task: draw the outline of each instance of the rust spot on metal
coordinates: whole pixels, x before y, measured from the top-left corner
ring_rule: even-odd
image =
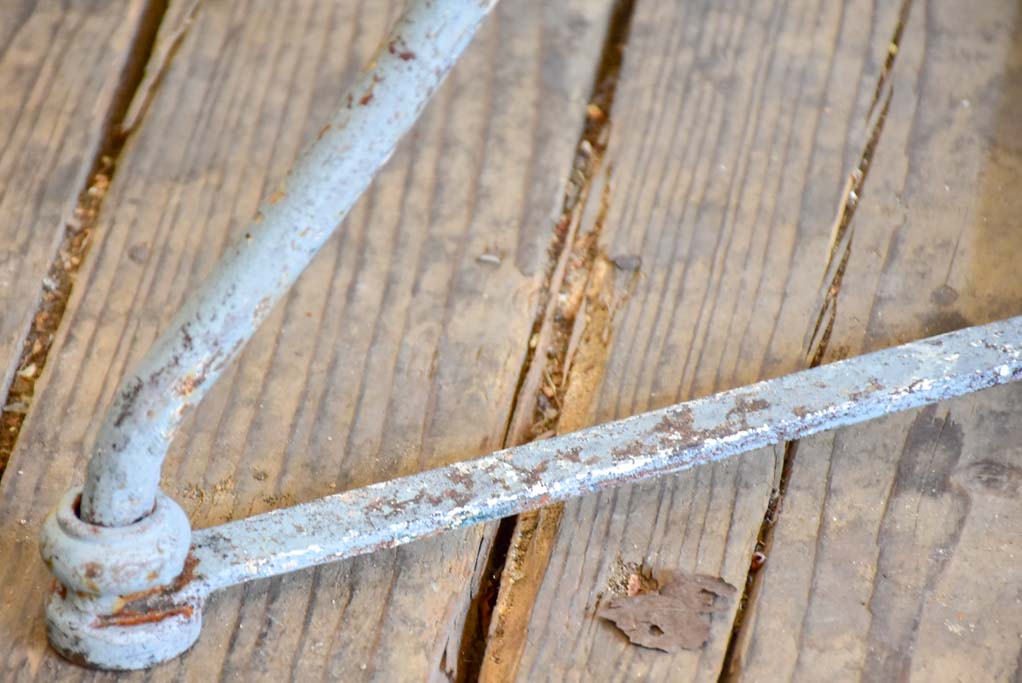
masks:
[[[729,410],[726,415],[726,419],[730,420],[736,417],[742,428],[748,428],[748,417],[751,413],[769,408],[771,404],[764,399],[754,399],[750,400],[743,397],[739,397],[734,400],[734,407]],[[721,426],[710,432],[710,436],[722,435],[728,431]]]
[[[123,610],[117,614],[98,616],[94,624],[96,628],[119,627],[127,627],[150,623],[154,623],[178,616],[189,618],[193,615],[194,609],[191,605],[182,605],[152,612],[138,612],[131,610]]]
[[[672,413],[668,413],[664,415],[654,428],[657,432],[667,431],[679,433],[686,433],[692,431],[693,421],[693,416],[689,407],[685,406],[680,409]]]
[[[454,469],[449,469],[447,473],[448,479],[454,483],[462,486],[470,490],[474,487],[474,482],[471,476]]]
[[[275,205],[280,201],[286,196],[286,192],[282,189],[277,189],[272,193],[268,199],[268,201],[271,205]]]
[[[416,54],[407,48],[407,46],[402,38],[399,36],[391,40],[388,45],[388,51],[392,54],[398,57],[404,61],[412,60],[416,58]]]
[[[182,342],[182,346],[188,351],[192,350],[193,346],[193,338],[189,331],[189,323],[184,323],[181,328]]]
[[[643,455],[646,449],[639,443],[631,443],[630,445],[617,447],[611,450],[611,454],[615,460],[621,460],[634,458]]]
[[[136,378],[132,385],[121,394],[121,408],[114,422],[114,426],[120,427],[133,412],[135,402],[143,386],[143,382]]]
[[[390,501],[390,503],[395,510],[403,511],[404,507],[409,504],[419,504],[425,502],[432,506],[439,506],[446,500],[456,505],[461,506],[473,499],[471,493],[464,491],[458,491],[452,488],[448,488],[437,495],[425,489],[421,489],[411,500],[398,502]]]
[[[77,519],[82,519],[81,512],[81,507],[82,495],[78,494],[72,504],[72,511]],[[87,531],[92,535],[97,535],[100,533],[100,529],[97,525],[89,524],[86,527]]]
[[[84,576],[88,579],[94,579],[102,574],[102,566],[94,562],[89,562],[84,565]]]
[[[665,414],[655,426],[653,431],[666,435],[676,435],[682,437],[691,437],[694,430],[693,426],[694,422],[691,410],[687,405],[676,411]]]
[[[886,387],[874,377],[869,380],[867,388],[849,393],[849,399],[857,402],[873,393],[881,391]]]
[[[665,446],[676,446],[679,440],[690,443],[701,440],[713,434],[701,433],[695,429],[693,415],[689,406],[679,406],[677,410],[670,411],[662,417],[654,427],[653,433],[660,436],[660,443]],[[644,448],[633,447],[619,449],[629,451],[616,454],[617,459],[625,457],[638,457],[646,452]]]
[[[327,122],[320,130],[317,135],[318,140],[322,139],[331,128],[331,124]]]
[[[545,493],[536,497],[534,503],[535,504],[529,507],[537,508],[544,507],[551,505],[554,501],[555,502],[551,495],[547,493]]]
[[[524,467],[513,463],[509,463],[513,470],[519,475],[526,486],[534,486],[541,483],[541,475],[549,468],[549,461],[542,461],[534,467]]]
[[[374,89],[376,84],[383,80],[376,74],[374,74],[370,85],[363,96],[360,98],[359,102],[363,107],[373,100]]]
[[[184,397],[190,396],[204,381],[205,377],[197,375],[194,373],[188,373],[178,381],[175,387],[175,391],[179,396]]]
[[[158,385],[164,373],[167,371],[168,367],[165,365],[159,369],[152,373],[148,378],[148,384],[152,386]],[[177,361],[179,357],[175,354],[172,361]],[[151,410],[147,412],[147,416],[151,411]]]
[[[377,498],[367,503],[362,510],[367,513],[383,513],[384,509],[388,508],[387,512],[382,515],[387,518],[401,514],[410,501],[401,501],[382,498]]]
[[[581,454],[582,450],[580,446],[576,446],[565,450],[559,453],[562,458],[571,462],[579,463],[581,459]]]
[[[743,397],[741,397],[735,400],[735,408],[747,413],[756,411],[765,410],[771,406],[770,402],[761,398],[749,400]]]
[[[531,469],[531,476],[529,482],[531,484],[539,483],[541,480],[541,475],[547,471],[549,467],[549,461],[543,461]]]
[[[174,595],[180,591],[196,578],[195,571],[199,561],[192,552],[189,552],[180,575],[170,584],[166,586],[160,586],[144,591],[123,595],[119,600],[118,605],[115,609],[115,615],[126,612],[143,613],[168,609],[167,601],[172,600]],[[149,579],[157,578],[151,573]]]

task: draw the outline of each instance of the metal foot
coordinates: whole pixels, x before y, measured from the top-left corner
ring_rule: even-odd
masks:
[[[59,584],[49,597],[46,607],[47,634],[50,644],[62,656],[77,664],[95,668],[114,670],[128,670],[143,669],[174,658],[189,649],[199,637],[202,621],[202,605],[197,601],[193,604],[178,605],[163,613],[127,613],[123,611],[116,615],[101,615],[82,609]]]
[[[192,534],[186,514],[176,503],[160,492],[150,513],[129,526],[106,527],[85,522],[79,515],[81,487],[69,491],[43,524],[41,554],[57,579],[46,606],[48,637],[55,650],[72,661],[104,669],[139,669],[175,657],[195,643],[201,628],[202,598],[167,600],[164,596],[177,590],[190,576],[194,563],[187,560]]]

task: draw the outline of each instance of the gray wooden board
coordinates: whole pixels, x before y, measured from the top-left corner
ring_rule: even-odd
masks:
[[[61,236],[103,142],[102,137],[147,4],[145,0],[100,3],[62,2],[55,0],[10,0],[0,4],[0,217],[0,339],[0,389],[5,395],[15,371],[21,345],[40,300],[43,277],[55,255]]]
[[[500,445],[527,344],[546,254],[606,27],[610,2],[506,2],[488,22],[414,131],[343,226],[185,426],[164,468],[164,489],[182,502],[198,528],[486,452]],[[231,237],[238,236],[263,194],[317,130],[358,67],[369,58],[395,15],[395,3],[296,0],[280,2],[203,3],[138,130],[123,153],[97,232],[9,471],[0,485],[0,544],[8,558],[0,572],[0,678],[6,680],[110,678],[82,671],[56,657],[45,644],[41,605],[50,580],[37,554],[35,532],[51,504],[81,474],[102,413],[127,365],[139,357]],[[203,637],[189,654],[150,673],[154,680],[423,679],[454,675],[462,624],[491,526],[219,593],[207,607]],[[500,266],[476,259],[483,253],[500,255]]]
[[[811,0],[791,2],[637,3],[614,111],[607,164],[610,188],[602,244],[609,258],[641,257],[639,284],[616,316],[608,366],[589,421],[600,422],[798,369],[802,361],[803,336],[818,314],[818,289],[829,253],[831,228],[848,172],[856,166],[863,145],[866,115],[898,16],[894,2],[878,8]],[[714,617],[710,641],[700,650],[669,654],[638,648],[595,613],[618,561],[641,563],[655,575],[677,568],[720,576],[741,589],[776,477],[779,452],[767,448],[713,467],[568,503],[538,595],[532,604],[527,639],[516,673],[521,680],[717,680],[737,605]]]
[[[1022,535],[1022,452],[1019,448],[1022,388],[1010,386],[907,414],[813,438],[799,444],[791,482],[762,579],[739,669],[746,680],[833,680],[1008,681],[1022,676]],[[1022,230],[1022,192],[1022,9],[1012,0],[967,4],[940,0],[915,3],[893,73],[894,99],[854,228],[852,255],[838,301],[838,316],[829,357],[851,355],[923,336],[1022,313]]]

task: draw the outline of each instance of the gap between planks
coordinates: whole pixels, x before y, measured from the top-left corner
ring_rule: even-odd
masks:
[[[826,357],[837,314],[838,302],[842,287],[843,277],[852,253],[855,211],[861,199],[871,164],[880,141],[893,96],[893,86],[890,80],[913,1],[902,0],[882,70],[878,75],[873,97],[867,115],[867,136],[856,167],[849,175],[839,203],[831,233],[831,242],[822,279],[816,316],[810,323],[804,343],[802,365],[807,368],[819,367]],[[773,542],[773,531],[784,509],[784,502],[798,450],[798,441],[784,443],[781,473],[775,495],[771,497],[762,521],[752,562],[748,570],[720,672],[719,681],[735,681],[740,679],[742,645],[750,634],[744,617],[758,597],[761,584],[759,569],[769,555]]]
[[[599,240],[605,214],[609,172],[598,175],[606,149],[616,91],[637,0],[616,0],[612,8],[583,122],[583,128],[567,183],[559,220],[554,225],[536,317],[528,339],[528,353],[522,365],[503,443],[508,447],[586,427],[587,408],[599,384],[609,348],[608,337],[614,314],[627,295],[614,298],[615,269],[635,276],[639,268],[611,262],[600,249]],[[563,506],[556,505],[501,520],[478,582],[462,638],[460,680],[511,680],[522,648],[529,611],[518,606],[531,603],[536,597]],[[596,205],[598,216],[590,221],[586,215]],[[589,232],[578,234],[582,224],[594,226]],[[600,202],[589,202],[590,196],[600,196]]]
[[[851,223],[857,201],[861,197],[873,151],[879,141],[891,100],[889,89],[878,117],[870,129],[870,136],[857,167],[849,176],[834,225],[834,238],[826,269],[829,276],[825,276],[822,291],[822,301],[815,321],[808,332],[803,361],[805,368],[814,368],[820,366],[829,348],[829,343],[837,313],[837,306],[843,275],[851,254],[852,238]],[[746,580],[732,627],[719,680],[736,680],[740,675],[740,667],[735,654],[744,634],[744,615],[746,610],[757,598],[760,581],[758,571],[770,553],[773,542],[773,530],[781,514],[798,448],[798,440],[784,443],[781,472],[775,495],[771,497],[762,521],[752,561],[746,575]]]
[[[488,571],[490,583],[499,583],[498,601],[489,609],[494,618],[486,640],[487,654],[481,670],[483,680],[501,680],[514,678],[517,662],[516,647],[522,644],[530,610],[546,567],[549,547],[556,533],[559,519],[559,507],[515,518],[513,531],[503,533],[509,543],[504,556],[491,561]],[[893,65],[910,2],[904,0],[884,65],[878,77],[866,122],[867,139],[846,184],[833,226],[831,242],[824,267],[818,305],[809,318],[802,365],[819,365],[826,350],[834,320],[841,279],[850,256],[852,233],[851,220],[865,181],[868,166],[880,137],[891,94],[888,74]],[[733,622],[721,676],[725,678],[735,641],[741,634],[741,611]],[[783,488],[771,503],[761,527],[768,530],[778,513],[778,504],[783,501]],[[515,604],[516,615],[525,619],[522,623],[500,624],[502,608]],[[542,382],[535,380],[532,391],[521,392],[516,400],[537,402]],[[743,600],[750,597],[755,574],[751,565],[746,572],[746,591]],[[785,469],[790,469],[794,451],[793,446],[785,454]],[[558,431],[569,431],[584,424],[558,424]],[[528,366],[525,371],[537,376],[543,373]],[[517,406],[514,420],[520,420],[523,413]],[[594,267],[591,261],[581,267],[587,272]],[[554,362],[563,362],[563,356],[554,355]],[[542,349],[544,338],[541,333],[538,340]],[[509,635],[507,628],[515,629],[517,634]],[[563,394],[557,394],[563,401],[558,410],[564,406]],[[549,281],[555,290],[558,282]],[[500,577],[492,575],[503,571]],[[584,413],[585,405],[578,408]],[[485,593],[492,596],[492,589]]]
[[[86,258],[106,192],[116,172],[117,162],[128,138],[139,126],[144,116],[144,108],[132,114],[130,127],[123,126],[138,93],[143,93],[147,103],[158,83],[147,70],[154,53],[160,28],[168,14],[169,0],[151,0],[144,5],[108,108],[101,120],[99,135],[100,144],[86,164],[89,168],[69,219],[65,222],[63,234],[41,282],[38,303],[30,317],[30,327],[23,333],[15,366],[18,370],[7,389],[0,414],[0,480],[4,475],[7,464],[17,444],[27,414],[32,409],[35,387],[48,360],[53,341],[61,325],[77,274]],[[174,52],[168,52],[156,73],[163,72]],[[186,15],[190,22],[199,3],[195,2]]]

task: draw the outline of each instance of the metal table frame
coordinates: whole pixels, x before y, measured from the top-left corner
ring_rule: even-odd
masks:
[[[264,201],[241,239],[231,246],[207,280],[194,292],[137,367],[125,377],[98,433],[84,486],[68,491],[43,525],[40,551],[57,580],[47,602],[48,636],[56,650],[75,662],[110,669],[140,669],[179,655],[198,639],[205,597],[217,589],[407,543],[448,530],[492,520],[614,486],[691,468],[754,449],[1012,381],[1022,376],[1022,317],[975,327],[759,383],[565,435],[194,532],[183,510],[158,489],[162,462],[186,411],[196,405],[339,225],[441,83],[496,0],[414,0],[339,107],[275,191]]]

